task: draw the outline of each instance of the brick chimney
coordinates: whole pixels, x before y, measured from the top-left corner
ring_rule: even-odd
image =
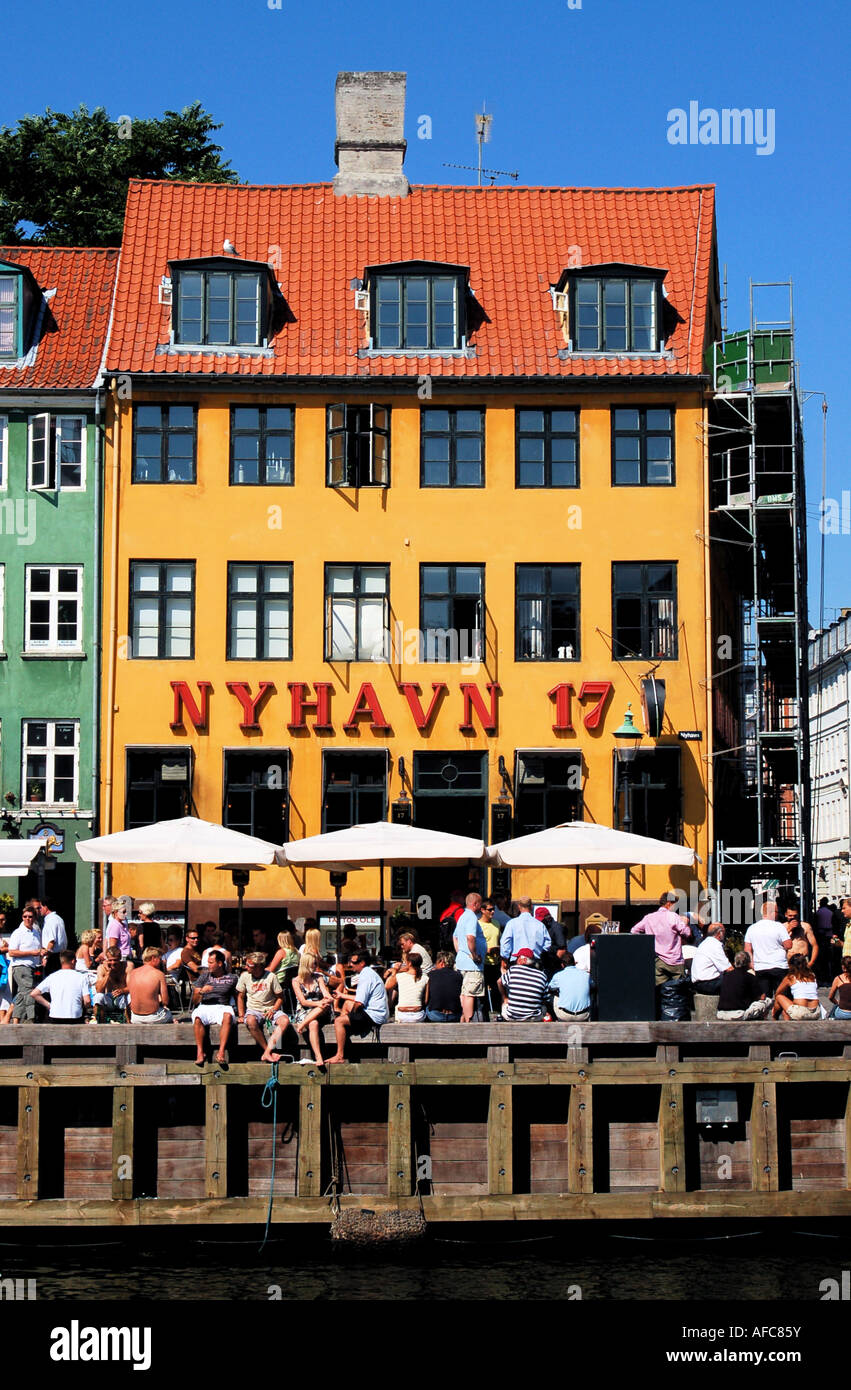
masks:
[[[408,196],[409,185],[402,168],[405,154],[404,121],[406,74],[401,72],[340,72],[337,77],[335,91],[336,137],[335,158],[339,171],[332,182],[335,194],[345,196],[359,195],[392,197]]]

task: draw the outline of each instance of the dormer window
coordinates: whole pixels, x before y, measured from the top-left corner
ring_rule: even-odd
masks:
[[[202,261],[184,262],[172,267],[173,334],[175,345],[261,348],[275,330],[282,300],[269,266],[254,262],[234,261],[230,258],[216,257]]]
[[[422,351],[453,351],[464,347],[467,268],[429,263],[410,264],[368,268],[366,277],[370,292],[370,314],[372,347],[377,350]]]
[[[20,276],[15,274],[0,274],[0,357],[18,357],[21,351],[20,339],[21,319],[19,297]]]
[[[665,334],[662,325],[662,280],[667,272],[657,269],[613,264],[566,272],[556,289],[563,292],[569,282],[569,321],[568,334],[572,350],[581,353],[655,353],[663,350]]]

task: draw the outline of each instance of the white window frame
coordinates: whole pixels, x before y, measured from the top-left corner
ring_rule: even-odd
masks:
[[[38,654],[78,654],[83,652],[83,613],[84,603],[83,582],[84,566],[71,564],[51,565],[34,564],[25,566],[25,597],[24,652]],[[60,641],[58,637],[58,604],[75,597],[77,602],[77,636],[75,641]],[[45,601],[50,602],[49,633],[47,641],[34,641],[30,634],[31,615],[30,610],[31,601]],[[78,576],[78,586],[75,596],[58,589],[58,578],[60,570],[74,570]],[[31,591],[31,575],[34,570],[47,570],[50,574],[50,585],[47,591]]]
[[[8,416],[0,414],[0,491],[6,491],[8,487],[8,449],[9,445]]]
[[[23,809],[49,809],[53,811],[77,809],[79,805],[79,775],[80,721],[76,719],[26,719],[22,720],[21,743],[21,804]],[[62,756],[74,753],[73,800],[66,802],[55,802],[55,760],[57,755]],[[27,758],[29,754],[44,756],[46,760],[45,795],[43,800],[27,801]],[[47,743],[43,746],[28,744],[28,732],[30,724],[47,724]],[[72,748],[56,745],[56,729],[59,724],[74,726],[74,742]]]
[[[87,422],[85,414],[59,413],[53,416],[48,412],[41,412],[28,418],[28,469],[27,486],[30,491],[45,491],[84,492],[86,487]],[[60,456],[64,426],[71,422],[80,422],[80,484],[63,484]],[[36,425],[41,425],[44,439],[44,459],[35,460]],[[37,467],[44,470],[41,479],[36,480],[35,471]]]

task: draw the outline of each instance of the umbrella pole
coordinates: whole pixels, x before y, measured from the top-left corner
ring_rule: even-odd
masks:
[[[184,937],[189,928],[189,901],[190,879],[190,865],[187,861],[185,868],[184,916]]]
[[[384,888],[384,861],[380,860],[380,893],[379,916],[379,939],[382,946],[386,945],[385,930],[385,911]]]
[[[628,865],[625,870],[625,903],[627,911],[627,920],[629,916],[630,902],[630,869]]]
[[[338,882],[335,886],[336,908],[336,949],[337,959],[340,960],[342,955],[342,936],[341,913],[341,886]]]
[[[575,871],[575,935],[579,934],[580,928],[579,901],[580,885],[580,868],[577,864]]]

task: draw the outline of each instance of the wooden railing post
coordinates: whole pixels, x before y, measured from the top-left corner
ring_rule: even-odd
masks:
[[[388,1089],[388,1132],[387,1136],[388,1194],[392,1196],[410,1196],[412,1188],[412,1131],[410,1091],[410,1085],[390,1085]]]
[[[777,1192],[779,1188],[778,1155],[778,1123],[776,1095],[776,1083],[769,1081],[754,1083],[750,1125],[752,1184],[753,1190],[761,1192]]]
[[[37,1086],[22,1086],[18,1091],[17,1198],[37,1199],[39,1195],[39,1110],[40,1092]]]
[[[677,1082],[660,1086],[659,1117],[660,1191],[681,1192],[686,1191],[685,1152],[685,1132],[683,1106],[683,1086]]]
[[[593,1097],[591,1085],[571,1085],[568,1124],[568,1191],[572,1193],[593,1193]]]
[[[305,1078],[299,1089],[299,1118],[297,1190],[299,1197],[321,1196],[321,1134],[323,1086]]]
[[[134,1109],[135,1087],[117,1086],[113,1090],[112,1138],[112,1199],[131,1199],[134,1194]]]
[[[513,1092],[511,1083],[491,1085],[490,1092],[487,1141],[488,1159],[488,1190],[490,1194],[510,1194],[513,1189]]]
[[[226,1197],[228,1189],[227,1160],[227,1111],[228,1085],[209,1084],[205,1087],[206,1101],[205,1128],[205,1174],[206,1196],[211,1197]]]

